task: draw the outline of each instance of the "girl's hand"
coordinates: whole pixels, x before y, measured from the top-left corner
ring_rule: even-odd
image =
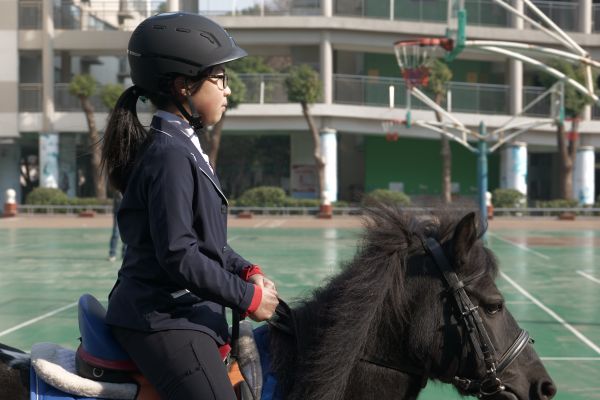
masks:
[[[274,287],[269,287],[265,285],[262,288],[262,297],[261,302],[257,310],[249,315],[250,318],[255,321],[258,322],[264,321],[272,317],[279,302],[277,296],[277,292]],[[270,284],[273,284],[270,280]]]

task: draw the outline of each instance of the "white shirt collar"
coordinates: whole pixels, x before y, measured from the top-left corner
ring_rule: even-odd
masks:
[[[209,161],[209,157],[203,150],[200,143],[197,135],[194,130],[187,121],[176,115],[167,111],[158,109],[154,115],[178,127],[182,133],[183,133],[190,139],[193,144],[198,150],[208,165],[210,170],[214,174],[213,169]]]
[[[187,121],[176,115],[167,111],[158,109],[155,113],[156,116],[180,128],[180,130],[184,133],[191,139],[195,134],[194,130]]]

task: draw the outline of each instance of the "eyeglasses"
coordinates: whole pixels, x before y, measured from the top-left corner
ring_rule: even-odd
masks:
[[[207,75],[207,79],[211,81],[212,83],[216,83],[217,87],[221,90],[225,90],[228,86],[228,75],[226,74],[217,74],[213,75]],[[212,81],[215,80],[217,81]]]

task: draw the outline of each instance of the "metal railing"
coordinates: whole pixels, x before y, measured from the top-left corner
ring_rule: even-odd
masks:
[[[42,83],[19,83],[19,112],[40,112],[42,109]]]
[[[260,104],[281,103],[288,103],[287,90],[285,83],[285,79],[287,78],[287,74],[239,74],[239,76],[246,86],[246,92],[244,100],[245,103],[256,103]]]
[[[79,98],[69,93],[69,83],[56,83],[54,89],[54,106],[56,111],[63,112],[81,111],[82,109],[81,103]],[[95,94],[90,99],[95,112],[107,112],[108,110],[102,101],[99,94]]]
[[[357,75],[333,74],[334,102],[338,104],[346,104],[384,107],[389,106],[389,87],[394,86],[394,99],[395,107],[406,107],[405,81],[401,78],[361,76]],[[508,114],[509,89],[508,85],[478,84],[458,82],[450,82],[449,87],[452,94],[452,111],[493,114]],[[246,94],[243,103],[254,104],[274,104],[289,103],[285,81],[287,74],[239,74],[246,87]],[[24,112],[42,112],[42,83],[37,83],[19,85],[19,111]],[[54,88],[54,107],[57,112],[77,112],[81,111],[80,99],[69,93],[68,83],[57,83]],[[90,98],[96,112],[108,112],[106,106],[102,103],[99,93]],[[429,109],[426,105],[413,98],[412,107],[416,109]],[[149,111],[151,107],[147,104],[141,104],[137,105],[139,112]],[[430,97],[434,95],[424,90]]]
[[[578,2],[558,1],[553,1],[537,0],[533,2],[538,8],[562,29],[568,31],[576,31],[578,26],[578,10],[579,4]],[[529,16],[535,16],[530,10],[525,13]]]
[[[597,3],[592,5],[592,10],[593,26],[592,28],[593,32],[600,32],[600,4]]]
[[[592,108],[592,119],[595,120],[600,120],[600,106],[596,105],[595,104]]]
[[[551,96],[546,96],[532,107],[523,114],[527,116],[542,117],[549,117],[551,114]],[[523,106],[525,106],[534,100],[549,89],[543,87],[525,86],[524,85],[522,94],[523,98]]]
[[[494,208],[494,217],[510,216],[549,217],[555,217],[567,213],[571,213],[577,216],[590,217],[595,217],[600,216],[600,207],[548,208],[524,207],[522,208]],[[42,214],[55,216],[68,215],[75,215],[85,212],[92,212],[105,215],[112,214],[113,210],[111,205],[30,205],[19,204],[17,208],[18,214],[31,215]],[[319,213],[319,207],[248,207],[235,206],[227,208],[230,215],[237,215],[243,212],[258,215],[282,215],[313,216]],[[334,215],[359,215],[363,213],[363,208],[359,207],[333,207],[332,211]],[[434,209],[429,207],[416,207],[405,207],[405,211],[420,213]]]
[[[389,87],[394,86],[394,107],[406,107],[405,81],[401,78],[375,77],[340,74],[334,74],[334,102],[342,104],[349,104],[373,106],[386,106],[390,105],[389,92]],[[505,85],[464,83],[460,82],[450,82],[449,89],[452,94],[452,111],[494,114],[508,114],[509,87]],[[412,108],[419,109],[428,109],[428,107],[413,97],[412,102]],[[424,90],[432,98],[432,94]]]
[[[222,0],[220,1],[213,1],[201,2],[199,11],[201,15],[222,16],[271,16],[294,15],[306,16],[309,15],[321,15],[322,11],[321,4],[321,0],[293,0],[285,2],[270,0],[256,0],[243,2],[243,4],[238,4],[238,2],[230,0]]]
[[[42,0],[30,0],[28,1],[22,0],[18,2],[18,16],[19,20],[18,25],[19,29],[28,30],[38,30],[42,29]]]
[[[54,28],[68,30],[115,30],[120,29],[131,30],[144,19],[166,9],[164,1],[151,0],[153,1],[128,1],[124,2],[114,1],[101,1],[89,3],[72,4],[74,2],[56,2],[54,6],[53,15]],[[43,12],[41,0],[19,1],[19,29],[42,29],[42,20]]]

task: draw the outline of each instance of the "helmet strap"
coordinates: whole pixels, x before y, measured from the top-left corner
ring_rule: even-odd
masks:
[[[192,114],[190,115],[183,105],[178,101],[174,99],[174,103],[178,109],[188,121],[190,125],[198,136],[204,133],[204,126],[202,122],[201,118],[196,108],[193,104],[192,98],[190,95],[186,95],[186,99],[187,99],[190,110],[192,110]]]

